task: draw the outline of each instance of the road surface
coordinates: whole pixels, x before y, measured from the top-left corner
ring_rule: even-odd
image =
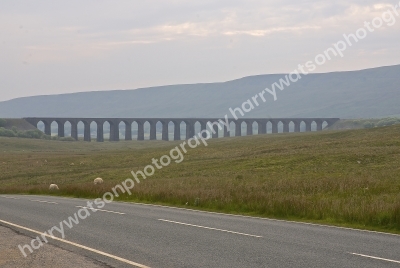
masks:
[[[61,240],[61,232],[54,231],[57,240],[44,236],[50,243],[77,254],[100,262],[113,267],[293,267],[400,267],[400,236],[388,234],[300,223],[204,212],[161,206],[114,202],[95,212],[88,210],[91,215],[75,224],[71,229],[62,222],[65,238]],[[60,228],[60,222],[66,220],[87,205],[87,200],[45,196],[0,195],[0,225],[9,227],[33,238],[55,226]],[[44,246],[33,251],[46,250]],[[23,258],[22,252],[17,258]]]

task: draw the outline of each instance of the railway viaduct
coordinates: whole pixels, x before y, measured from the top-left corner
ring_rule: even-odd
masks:
[[[218,131],[224,131],[223,137],[230,137],[232,128],[235,130],[235,136],[242,136],[242,124],[246,124],[246,135],[253,135],[253,124],[256,123],[258,128],[258,134],[266,134],[268,123],[273,133],[278,133],[278,125],[283,124],[282,132],[289,132],[290,128],[290,124],[294,124],[293,132],[300,132],[302,123],[304,131],[312,131],[312,124],[316,124],[316,131],[322,131],[324,124],[327,128],[339,120],[339,118],[257,118],[227,119],[229,127],[221,123],[218,126],[217,122],[226,122],[226,119],[212,118],[61,118],[39,117],[23,118],[37,128],[41,121],[44,125],[44,133],[51,136],[51,126],[54,121],[58,124],[58,137],[65,137],[65,125],[68,121],[71,125],[71,137],[78,141],[78,123],[82,122],[84,126],[84,141],[91,141],[91,125],[94,121],[97,126],[97,135],[96,139],[99,143],[104,141],[104,124],[108,121],[110,128],[110,141],[119,141],[120,123],[125,124],[125,140],[132,140],[132,125],[135,121],[137,125],[137,140],[145,140],[145,130],[144,126],[147,121],[150,125],[149,134],[149,140],[157,140],[157,131],[156,124],[162,123],[161,139],[166,141],[170,140],[169,133],[169,125],[173,124],[174,133],[173,140],[181,140],[181,124],[184,123],[186,127],[186,139],[192,138],[195,134],[195,124],[199,122],[201,130],[210,129],[214,129],[213,138],[218,138]]]

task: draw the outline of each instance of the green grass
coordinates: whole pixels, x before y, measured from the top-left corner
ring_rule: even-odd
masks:
[[[119,200],[161,204],[223,212],[329,224],[400,233],[400,124],[389,127],[342,131],[327,131],[316,133],[295,133],[218,139],[209,141],[209,146],[190,149],[182,163],[176,163],[157,171],[155,175],[136,185],[131,196],[121,195]],[[92,143],[0,138],[0,193],[49,194],[90,198],[100,197],[115,185],[130,177],[130,170],[138,171],[150,164],[153,157],[158,159],[180,142],[145,141]],[[57,183],[61,190],[57,193],[48,192],[49,183]],[[106,183],[99,187],[92,185],[95,177],[102,177]]]

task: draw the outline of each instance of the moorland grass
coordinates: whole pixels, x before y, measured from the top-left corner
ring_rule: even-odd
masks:
[[[215,211],[285,219],[307,221],[400,233],[400,125],[389,127],[342,131],[326,131],[315,133],[296,133],[227,138],[210,140],[208,147],[202,146],[189,150],[181,164],[174,163],[156,172],[153,176],[136,185],[132,195],[120,195],[119,200],[163,204]],[[48,140],[32,140],[12,138],[0,138],[0,194],[50,194],[76,197],[97,198],[117,184],[130,177],[130,170],[138,171],[150,164],[153,157],[158,159],[180,143],[174,141],[168,142],[156,141],[105,143],[64,142]],[[61,190],[56,193],[48,192],[49,183],[57,183]],[[97,177],[102,177],[106,183],[96,188],[92,180]]]

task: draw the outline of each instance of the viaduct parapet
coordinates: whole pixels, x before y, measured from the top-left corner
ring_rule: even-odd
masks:
[[[303,123],[303,130],[307,132],[312,130],[312,123],[316,124],[316,131],[322,131],[324,124],[327,128],[339,120],[339,118],[252,118],[228,119],[229,128],[221,122],[226,123],[226,119],[220,118],[60,118],[38,117],[23,118],[37,128],[41,121],[44,125],[44,133],[51,136],[51,126],[54,121],[58,124],[58,137],[65,137],[65,124],[69,122],[71,125],[71,137],[78,141],[78,123],[82,122],[84,126],[84,141],[91,141],[91,124],[96,122],[97,128],[97,136],[96,140],[99,142],[104,142],[104,124],[107,122],[110,126],[110,141],[119,141],[120,137],[119,133],[121,123],[125,125],[125,140],[132,140],[132,125],[135,121],[137,125],[137,140],[145,140],[145,130],[144,126],[146,122],[150,124],[149,137],[150,140],[157,140],[157,130],[156,125],[162,123],[161,139],[165,141],[172,140],[169,136],[169,126],[173,125],[173,140],[181,140],[181,124],[183,123],[186,127],[186,133],[185,138],[188,139],[196,135],[195,130],[195,124],[199,123],[200,127],[200,131],[213,128],[214,132],[212,138],[218,138],[218,131],[223,131],[223,137],[230,137],[233,128],[236,136],[242,136],[242,124],[246,124],[246,135],[253,135],[253,124],[256,123],[258,128],[258,134],[266,134],[268,123],[273,133],[278,133],[278,125],[283,124],[282,132],[289,132],[291,123],[294,132],[300,132]]]

